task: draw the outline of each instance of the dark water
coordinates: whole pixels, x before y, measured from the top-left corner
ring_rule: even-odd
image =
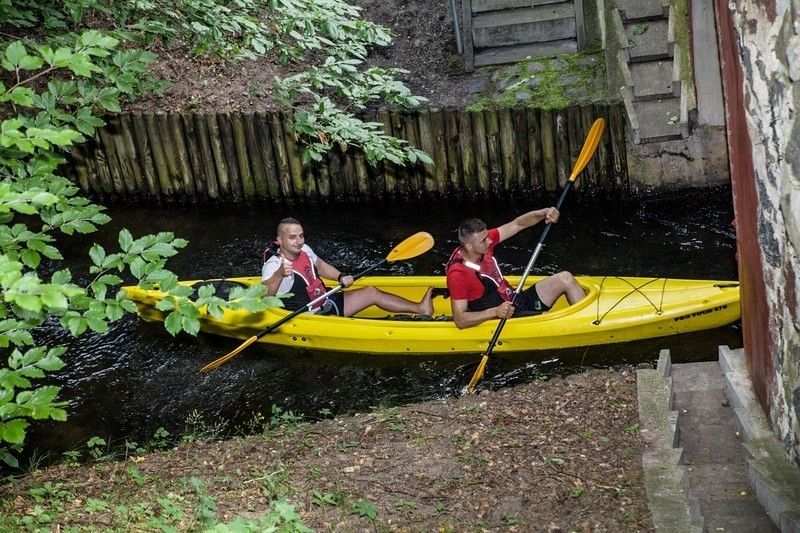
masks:
[[[199,374],[201,365],[232,350],[240,341],[207,335],[170,337],[160,324],[142,322],[129,316],[114,325],[106,335],[88,335],[76,341],[54,326],[40,333],[45,342],[68,344],[67,367],[53,379],[71,403],[68,423],[38,423],[31,432],[27,446],[57,453],[96,435],[121,443],[125,438],[145,442],[159,426],[179,435],[188,416],[196,410],[206,421],[227,420],[232,428],[251,419],[254,413],[268,414],[273,404],[311,416],[326,408],[335,413],[367,409],[371,406],[424,400],[455,394],[468,380],[480,355],[429,357],[307,353],[254,345],[212,374]],[[385,257],[393,245],[419,230],[429,231],[437,240],[434,249],[421,257],[380,270],[376,274],[438,274],[456,243],[455,228],[467,216],[481,216],[491,225],[498,225],[529,209],[554,204],[554,199],[521,202],[445,203],[417,205],[290,207],[281,206],[149,209],[111,208],[112,222],[92,239],[111,248],[120,227],[128,227],[135,235],[168,230],[191,241],[189,246],[168,265],[182,278],[204,278],[259,274],[265,241],[274,237],[277,220],[292,215],[303,223],[308,242],[323,258],[347,272],[355,272]],[[737,279],[730,189],[685,192],[675,197],[636,203],[580,202],[575,196],[567,200],[534,269],[534,273],[551,273],[566,269],[576,274],[723,279]],[[634,343],[555,352],[493,357],[484,384],[495,387],[523,382],[544,375],[573,372],[588,367],[656,361],[660,349],[670,348],[675,361],[715,359],[718,344],[741,346],[740,332],[736,325],[716,330]],[[537,228],[521,233],[497,249],[506,274],[522,272],[539,234]],[[91,243],[73,238],[64,247],[76,275]]]

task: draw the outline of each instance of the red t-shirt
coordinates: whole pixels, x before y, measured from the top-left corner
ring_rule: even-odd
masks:
[[[483,284],[480,280],[477,272],[461,263],[455,263],[450,268],[447,274],[447,285],[450,295],[453,300],[462,300],[473,301],[482,297],[485,289]],[[493,228],[488,231],[488,238],[491,242],[488,248],[486,255],[493,255],[494,248],[500,241],[499,229]]]

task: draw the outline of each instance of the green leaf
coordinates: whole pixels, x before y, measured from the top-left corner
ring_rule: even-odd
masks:
[[[166,330],[172,335],[174,336],[181,331],[182,323],[182,319],[181,315],[176,311],[174,311],[169,314],[164,322]]]
[[[68,299],[61,293],[56,289],[44,292],[43,291],[41,298],[41,302],[45,305],[51,308],[62,309],[66,309],[68,306]]]
[[[106,255],[104,249],[99,245],[95,243],[90,249],[89,254],[92,260],[93,264],[99,267],[103,267],[103,261]]]
[[[19,66],[20,61],[28,54],[23,44],[19,41],[15,41],[8,46],[5,51],[5,58],[11,65],[15,67]]]
[[[41,312],[42,305],[40,297],[36,295],[32,294],[18,294],[14,299],[15,303],[20,307],[29,311],[37,312]]]
[[[16,418],[11,420],[0,422],[0,440],[13,444],[23,444],[25,436],[25,431],[29,424],[24,419]]]

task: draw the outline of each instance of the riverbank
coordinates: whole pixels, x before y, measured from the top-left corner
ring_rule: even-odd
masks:
[[[521,530],[540,529],[632,531],[652,529],[642,474],[635,371],[597,370],[480,394],[389,408],[307,424],[285,418],[281,426],[272,428],[266,419],[261,435],[215,443],[185,443],[169,451],[79,466],[59,465],[40,470],[1,487],[0,530],[40,527],[56,528],[150,530],[167,526],[186,531],[248,518],[251,528],[263,527],[267,520],[295,519],[316,530]],[[296,517],[282,502],[293,504]]]

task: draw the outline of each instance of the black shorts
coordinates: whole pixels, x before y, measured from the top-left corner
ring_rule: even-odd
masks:
[[[522,291],[517,297],[514,304],[515,308],[514,317],[538,315],[550,310],[550,307],[543,303],[536,290],[536,284]]]
[[[344,316],[344,301],[343,292],[339,291],[328,297],[322,308],[317,314],[324,315],[331,315]]]

